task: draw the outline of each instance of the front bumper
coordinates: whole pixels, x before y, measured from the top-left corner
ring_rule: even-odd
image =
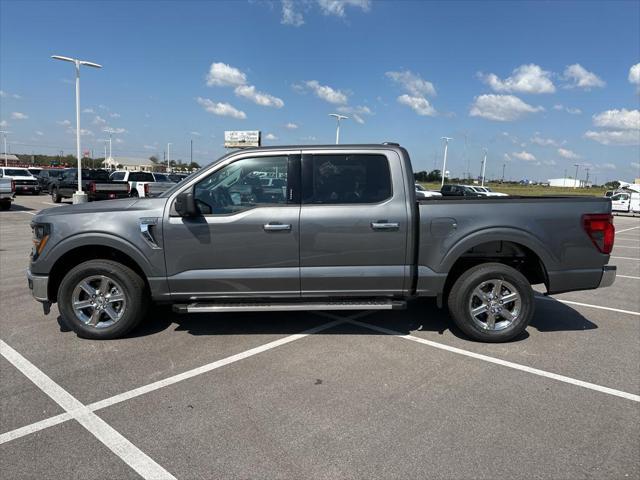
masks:
[[[614,282],[616,277],[617,269],[616,265],[604,265],[602,275],[598,288],[602,288],[611,286]]]
[[[34,275],[29,269],[26,273],[27,275],[28,285],[33,297],[38,301],[44,303],[50,303],[48,296],[48,286],[49,276]]]

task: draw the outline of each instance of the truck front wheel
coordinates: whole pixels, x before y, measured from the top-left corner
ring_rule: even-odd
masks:
[[[61,203],[61,197],[58,192],[58,189],[55,187],[54,186],[51,190],[51,197],[53,202],[56,203]]]
[[[144,280],[131,269],[117,262],[109,260],[91,260],[80,264],[69,271],[63,279],[58,290],[58,302],[60,312],[65,322],[81,337],[93,339],[111,339],[121,337],[137,326],[145,315],[147,303]]]
[[[513,268],[499,263],[484,263],[471,268],[462,274],[456,281],[448,296],[448,305],[451,316],[458,327],[466,334],[476,340],[486,342],[503,342],[511,340],[523,332],[533,316],[535,302],[533,292],[527,279],[519,272]]]

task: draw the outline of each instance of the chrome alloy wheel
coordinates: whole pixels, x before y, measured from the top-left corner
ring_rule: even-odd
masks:
[[[86,325],[96,328],[103,328],[110,327],[121,319],[126,309],[126,300],[122,288],[116,281],[109,277],[102,275],[94,275],[86,278],[80,281],[73,290],[72,299],[72,307],[77,318]]]
[[[521,298],[515,287],[509,282],[499,279],[490,279],[483,282],[473,290],[468,306],[469,312],[475,324],[484,330],[497,331],[505,329],[515,322],[520,314],[521,310]]]

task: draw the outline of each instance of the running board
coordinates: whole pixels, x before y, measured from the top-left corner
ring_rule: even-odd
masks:
[[[202,313],[225,312],[250,312],[273,311],[327,311],[350,310],[397,310],[406,308],[406,301],[382,300],[373,300],[369,301],[346,301],[324,302],[294,302],[252,303],[248,302],[242,303],[221,302],[217,303],[206,303],[174,304],[173,307],[174,312],[181,313]]]

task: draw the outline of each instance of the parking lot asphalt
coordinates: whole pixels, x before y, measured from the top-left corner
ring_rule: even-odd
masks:
[[[79,339],[59,321],[56,306],[48,317],[30,296],[24,274],[31,245],[29,223],[35,212],[52,206],[47,196],[19,196],[10,212],[0,212],[0,371],[0,468],[5,478],[488,478],[639,478],[640,466],[640,218],[616,216],[617,237],[611,263],[618,266],[618,278],[611,288],[537,298],[535,316],[525,335],[507,344],[485,344],[469,341],[429,299],[413,302],[406,311],[367,313],[265,313],[179,316],[167,308],[153,308],[144,324],[125,339],[101,342]]]

